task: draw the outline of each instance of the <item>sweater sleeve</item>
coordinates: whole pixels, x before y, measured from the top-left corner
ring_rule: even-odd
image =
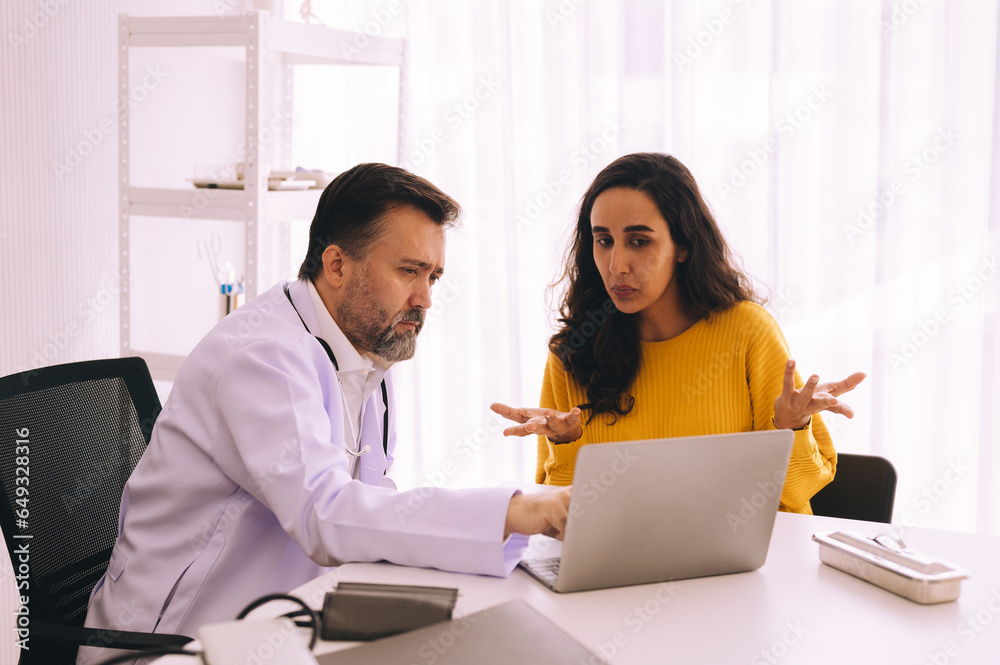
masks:
[[[537,438],[537,458],[535,478],[535,482],[539,484],[543,484],[546,477],[545,463],[549,459],[550,453],[547,437],[539,435]],[[540,408],[555,408],[554,399],[554,393],[552,385],[552,379],[548,361],[544,372],[541,393],[539,402]]]
[[[573,408],[569,394],[566,371],[558,357],[550,351],[548,355],[543,377],[541,393],[539,403],[540,408],[548,408],[560,411],[567,412]],[[548,478],[548,470],[545,465],[552,460],[551,445],[546,437],[538,435],[537,460],[535,479],[536,483],[545,484]]]
[[[785,365],[791,356],[787,343],[778,325],[767,311],[755,306],[757,322],[750,326],[751,333],[747,351],[746,364],[747,378],[752,402],[754,430],[775,429],[773,422],[775,399],[781,394]],[[827,428],[819,414],[814,414],[809,426],[796,433],[781,501],[781,508],[786,511],[811,514],[809,499],[834,478],[837,456]],[[797,370],[794,379],[797,390],[805,384]]]

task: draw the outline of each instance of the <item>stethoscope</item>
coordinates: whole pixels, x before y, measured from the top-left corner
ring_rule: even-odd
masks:
[[[382,441],[384,452],[388,460],[388,436],[389,416],[387,386],[384,378],[381,383],[381,393],[384,406]],[[348,424],[355,439],[355,445],[361,448],[353,452],[350,447],[344,446],[348,455],[355,459],[366,453],[370,452],[370,446],[360,447],[360,438],[354,432],[354,426],[347,407],[345,398],[341,389],[341,396],[345,409],[345,414],[348,418]],[[325,340],[317,336],[313,335],[323,348],[334,366],[335,370],[339,372],[339,365],[332,349]],[[290,295],[288,284],[286,282],[283,288],[285,295],[307,332],[312,335],[310,330],[298,311]]]

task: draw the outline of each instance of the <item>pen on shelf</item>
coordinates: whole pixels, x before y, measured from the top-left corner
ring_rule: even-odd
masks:
[[[220,304],[220,319],[234,311],[241,304],[243,289],[243,277],[237,282],[235,278],[235,272],[231,264],[227,262],[225,265],[225,272],[220,271],[219,279],[220,295],[221,299]]]

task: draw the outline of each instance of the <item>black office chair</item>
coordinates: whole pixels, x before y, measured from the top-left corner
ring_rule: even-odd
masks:
[[[145,362],[138,357],[73,363],[37,369],[0,379],[0,523],[12,561],[19,594],[29,599],[13,620],[22,630],[17,639],[28,638],[28,650],[21,649],[19,665],[61,665],[74,663],[80,644],[126,649],[179,648],[191,639],[187,637],[83,628],[90,592],[106,570],[117,534],[119,505],[124,485],[147,445],[160,405]]]
[[[887,523],[891,523],[897,478],[894,467],[887,459],[875,456],[840,453],[838,457],[835,479],[811,498],[812,513],[818,515]]]

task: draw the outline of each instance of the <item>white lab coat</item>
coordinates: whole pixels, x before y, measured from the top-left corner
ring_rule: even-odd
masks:
[[[306,331],[279,284],[228,315],[198,344],[181,367],[171,393],[155,425],[150,444],[125,487],[120,508],[119,535],[107,571],[92,593],[86,626],[194,636],[202,624],[233,619],[241,608],[263,594],[289,591],[342,562],[387,560],[399,564],[498,576],[510,574],[528,540],[518,536],[501,543],[511,488],[460,490],[428,488],[403,493],[381,485],[396,442],[391,371],[386,376],[390,408],[387,462],[382,443],[383,402],[377,389],[365,405],[361,439],[372,451],[360,457],[360,479],[352,481],[344,445],[344,417],[340,389],[332,364],[318,341]],[[311,331],[320,329],[304,281],[288,285],[295,305]],[[81,648],[81,664],[100,652]]]

